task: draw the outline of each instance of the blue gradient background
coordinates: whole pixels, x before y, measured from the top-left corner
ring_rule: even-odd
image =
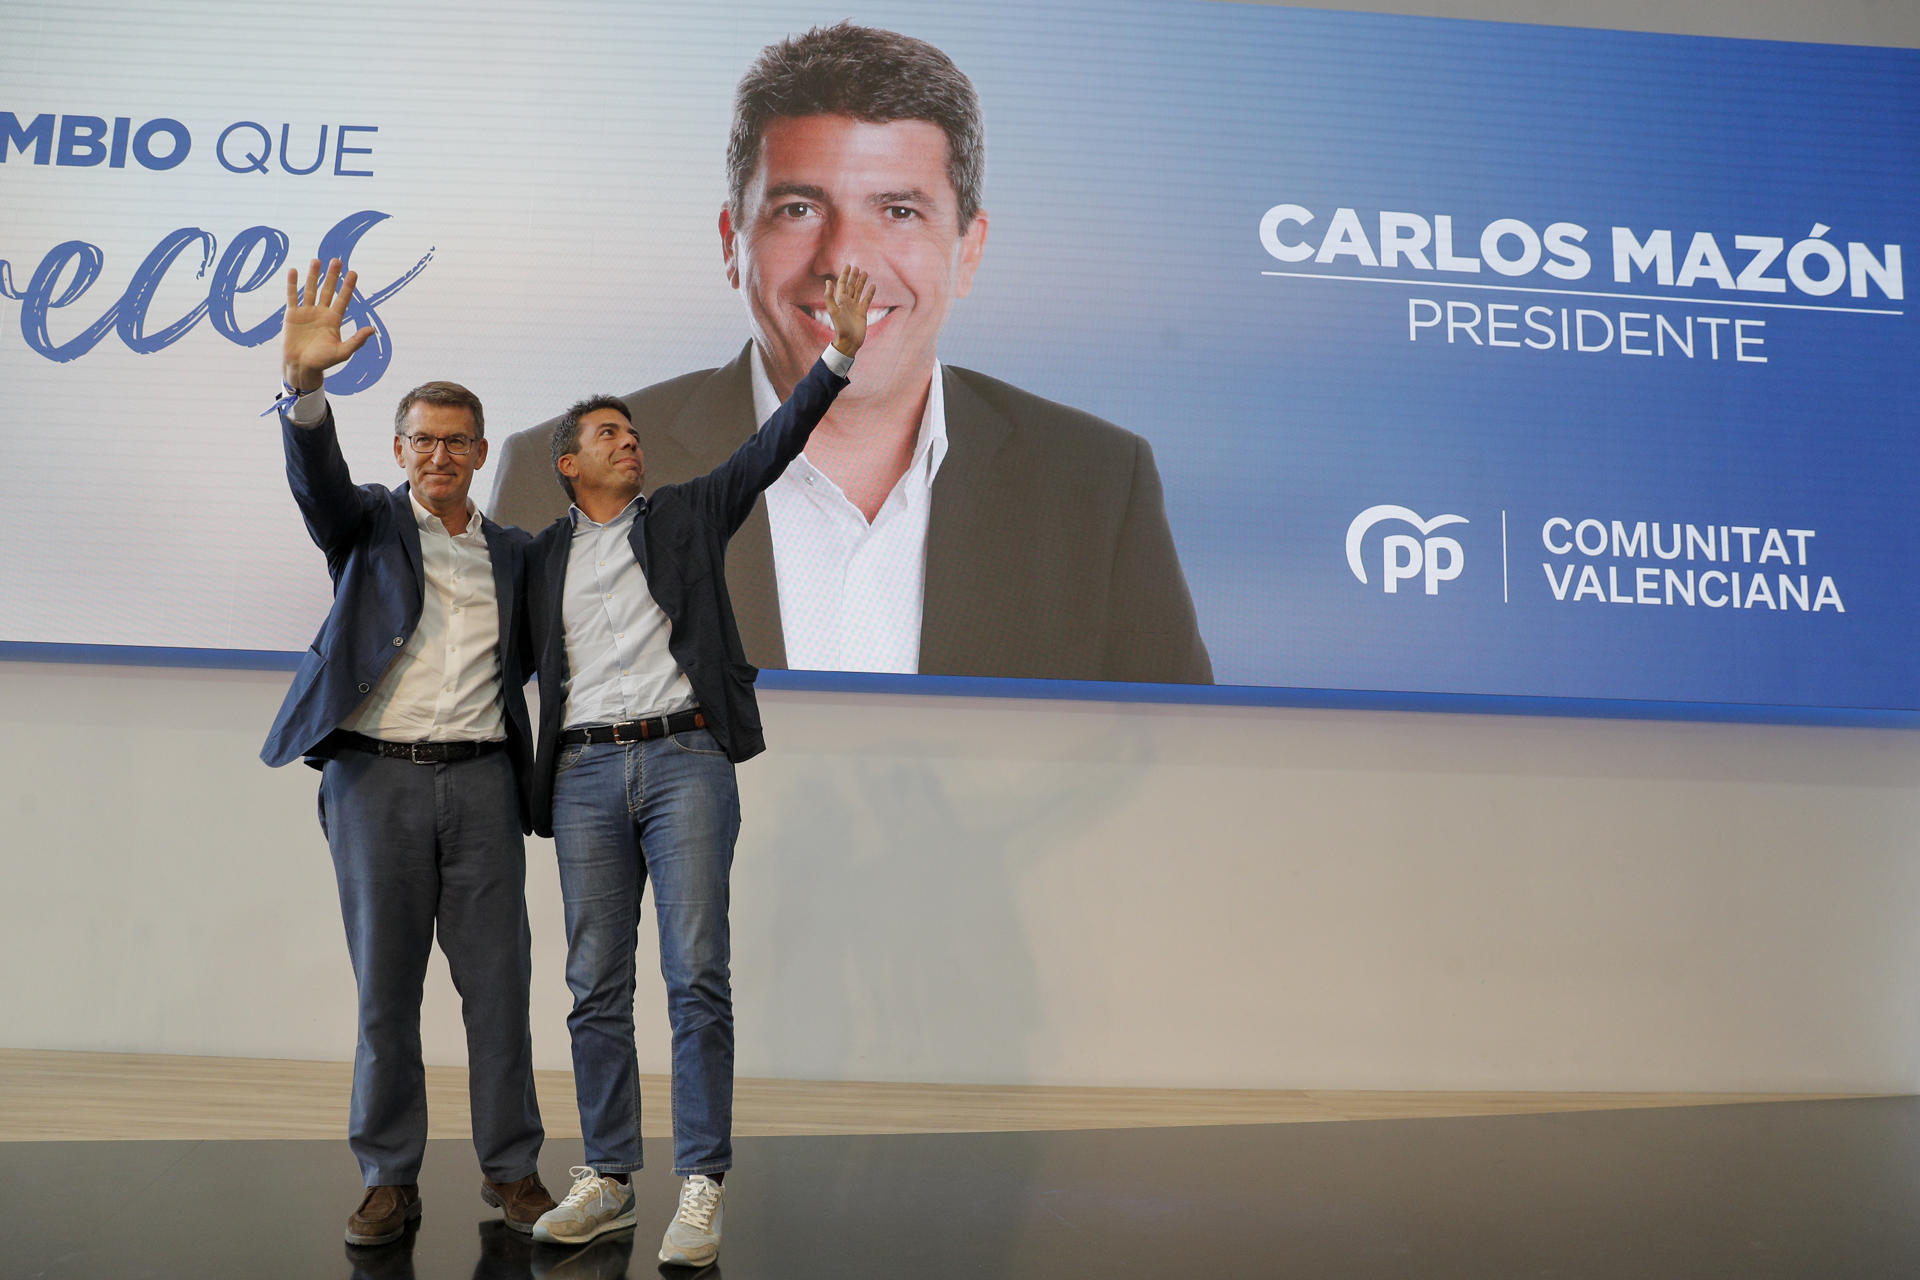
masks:
[[[1083,383],[1065,396],[1149,435],[1163,469],[1181,550],[1221,681],[1251,684],[1911,709],[1915,476],[1910,393],[1915,319],[1715,307],[1713,285],[1673,291],[1681,306],[1262,277],[1266,269],[1383,275],[1344,259],[1324,267],[1274,261],[1259,247],[1256,222],[1271,203],[1305,204],[1321,231],[1337,206],[1453,214],[1464,253],[1495,217],[1587,225],[1593,272],[1570,284],[1537,272],[1514,285],[1660,293],[1611,281],[1610,227],[1672,228],[1679,258],[1693,230],[1712,230],[1736,267],[1734,234],[1804,235],[1821,220],[1834,241],[1900,242],[1916,202],[1916,58],[1912,53],[1206,5],[1177,16],[1146,9],[1125,37],[1107,32],[1092,65],[1151,67],[1158,81],[1097,74],[1073,88],[1107,92],[1050,197],[1100,241],[1128,297],[1090,315],[1084,360],[1106,352],[1113,389]],[[1538,530],[1552,516],[1816,528],[1807,572],[1835,577],[1846,614],[1559,603],[1546,590]],[[1478,348],[1406,341],[1406,298],[1413,296],[1764,318],[1768,364]],[[1383,502],[1464,515],[1468,571],[1430,598],[1408,583],[1393,597],[1354,581],[1344,559],[1344,530],[1358,511]],[[1500,514],[1510,525],[1512,603],[1501,603]],[[1903,307],[1902,303],[1742,294],[1754,300]],[[1014,379],[1060,385],[1074,374],[1037,364]]]

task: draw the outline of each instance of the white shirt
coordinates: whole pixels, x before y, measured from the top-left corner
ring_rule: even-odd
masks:
[[[628,540],[636,520],[645,515],[645,497],[637,497],[605,525],[594,522],[576,505],[570,508],[572,535],[563,599],[564,638],[569,675],[563,724],[570,728],[661,716],[694,707],[698,703],[689,681],[670,651],[671,622],[656,603]],[[820,358],[837,376],[848,377],[855,360],[829,345]],[[780,404],[776,395],[760,419],[764,423]]]
[[[478,506],[469,500],[466,532],[455,536],[409,492],[409,500],[420,537],[425,584],[419,622],[392,664],[362,703],[340,723],[342,728],[387,741],[498,741],[506,738],[501,688],[499,611],[491,561]],[[311,427],[321,422],[327,404],[323,388],[300,397],[288,412],[296,426]]]
[[[936,363],[911,462],[870,523],[836,484],[801,454],[766,492],[781,622],[789,668],[913,674],[918,668],[924,595],[927,532],[933,483],[948,448],[941,369]],[[763,422],[780,402],[755,345],[750,356],[755,413]]]
[[[576,505],[571,508],[572,535],[563,598],[564,639],[568,673],[563,724],[568,727],[599,725],[670,714],[697,705],[691,684],[669,650],[670,621],[654,600],[628,537],[645,506],[645,498],[638,496],[606,524],[595,523]]]

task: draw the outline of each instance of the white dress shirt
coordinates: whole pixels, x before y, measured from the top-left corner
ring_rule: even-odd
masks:
[[[341,728],[391,742],[504,740],[498,599],[479,507],[469,499],[466,531],[455,536],[409,492],[409,501],[420,536],[425,583],[420,620],[393,663],[365,699],[341,724]],[[312,427],[321,421],[327,404],[323,388],[298,398],[288,413],[295,426]]]
[[[948,447],[941,370],[936,363],[911,462],[870,523],[836,484],[801,454],[766,492],[781,623],[789,668],[913,674],[918,669],[925,580],[926,545],[932,486]],[[755,412],[763,422],[779,403],[756,344],[750,355]]]
[[[644,497],[637,497],[606,524],[595,523],[576,505],[570,508],[572,536],[562,605],[568,676],[563,724],[570,728],[657,717],[692,708],[698,703],[690,683],[669,649],[671,623],[655,601],[630,545],[629,534],[647,506]],[[837,376],[848,377],[855,360],[829,345],[820,358]],[[771,402],[759,416],[763,424],[781,403],[768,386]]]
[[[645,509],[645,497],[637,497],[606,524],[595,523],[576,505],[570,509],[572,533],[562,605],[568,675],[563,723],[567,728],[614,723],[669,714],[697,705],[691,684],[669,650],[670,622],[653,597],[628,540],[636,520]]]

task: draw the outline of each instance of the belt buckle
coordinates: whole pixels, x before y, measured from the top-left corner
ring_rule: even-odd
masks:
[[[644,725],[642,725],[641,739],[626,739],[621,736],[622,727],[635,722],[618,722],[610,726],[613,745],[631,745],[633,742],[643,740],[645,736],[644,731]]]
[[[430,755],[423,758],[420,753],[423,748],[430,750],[434,744],[423,742],[408,744],[408,758],[410,762],[417,765],[435,763]]]

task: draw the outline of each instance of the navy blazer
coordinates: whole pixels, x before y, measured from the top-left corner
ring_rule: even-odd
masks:
[[[727,590],[724,560],[728,541],[751,512],[759,496],[803,450],[808,438],[847,381],[818,360],[765,425],[708,474],[658,488],[642,507],[628,540],[654,599],[669,620],[669,651],[687,676],[714,738],[736,764],[765,750],[753,684],[757,672],[745,657]],[[539,672],[540,718],[531,800],[533,832],[550,836],[555,759],[565,711],[568,677],[564,630],[564,592],[573,532],[570,512],[536,536],[528,555],[528,605],[533,656]]]
[[[421,616],[425,586],[420,537],[407,486],[353,485],[341,453],[330,407],[322,423],[306,429],[281,416],[289,484],[313,540],[323,550],[334,585],[333,606],[296,672],[260,756],[275,768],[303,755],[316,767],[313,751],[373,690],[409,640]],[[500,648],[506,745],[517,776],[523,830],[529,830],[530,732],[523,687],[527,677],[524,616],[521,604],[528,534],[482,517],[500,617]]]

